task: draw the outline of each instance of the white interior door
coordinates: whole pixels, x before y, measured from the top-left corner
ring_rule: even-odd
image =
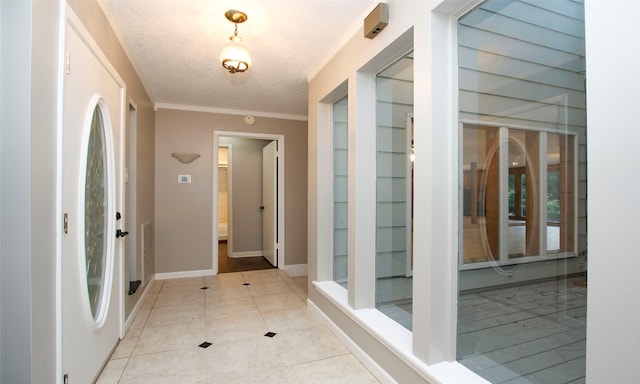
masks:
[[[122,235],[115,230],[123,228],[123,220],[116,217],[122,206],[122,168],[124,84],[72,12],[67,8],[64,87],[61,177],[61,208],[63,223],[61,250],[61,368],[70,383],[92,383],[121,336],[122,312]]]
[[[262,219],[263,223],[262,230],[262,239],[263,255],[274,267],[278,267],[277,230],[277,214],[278,210],[277,201],[277,188],[278,184],[277,175],[277,141],[273,141],[263,148],[263,170],[262,174],[263,182],[263,187],[262,208],[263,214]]]

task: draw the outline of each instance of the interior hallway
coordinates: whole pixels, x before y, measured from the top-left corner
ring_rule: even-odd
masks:
[[[98,380],[98,384],[164,383],[197,384],[226,383],[379,383],[371,374],[331,332],[319,316],[306,306],[307,288],[307,276],[292,278],[281,270],[265,270],[222,274],[215,276],[158,281],[154,282],[136,318],[124,338],[117,347]],[[271,337],[265,335],[269,332],[276,333]]]
[[[232,258],[228,256],[228,244],[226,240],[218,241],[218,273],[223,274],[221,273],[239,272],[268,269],[273,269],[273,267],[263,256],[253,257]]]

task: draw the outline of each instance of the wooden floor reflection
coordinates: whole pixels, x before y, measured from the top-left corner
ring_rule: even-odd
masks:
[[[218,273],[226,273],[259,270],[271,269],[275,268],[262,256],[256,257],[250,257],[234,258],[228,257],[227,246],[227,241],[220,241],[218,244]]]

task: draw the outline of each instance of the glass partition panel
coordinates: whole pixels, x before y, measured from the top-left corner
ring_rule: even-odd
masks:
[[[347,110],[348,99],[345,97],[334,104],[333,109],[333,194],[334,209],[333,214],[333,223],[334,227],[333,236],[333,277],[334,281],[346,288],[348,281],[348,163],[348,132],[347,119],[348,115]]]
[[[412,127],[413,97],[413,56],[409,54],[379,73],[376,78],[377,96],[376,203],[376,308],[408,329],[412,329],[412,211],[412,145],[413,131]]]
[[[460,131],[460,242],[458,290],[457,361],[492,383],[585,383],[587,252],[586,229],[586,119],[585,60],[583,2],[568,0],[534,2],[511,0],[486,0],[458,20],[458,92]]]

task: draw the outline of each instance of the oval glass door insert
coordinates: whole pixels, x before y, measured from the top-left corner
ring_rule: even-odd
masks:
[[[106,161],[105,157],[106,151],[104,125],[100,105],[96,105],[91,123],[87,154],[86,169],[84,210],[85,214],[84,223],[86,275],[90,309],[94,320],[98,319],[102,305],[106,273],[107,245],[106,231],[107,227],[107,175],[105,165]]]

